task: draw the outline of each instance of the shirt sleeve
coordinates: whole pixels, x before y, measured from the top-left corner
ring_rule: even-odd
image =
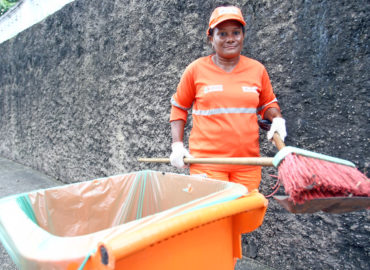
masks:
[[[193,74],[194,74],[193,70],[193,66],[191,63],[185,70],[183,74],[177,87],[176,93],[172,96],[171,101],[171,108],[170,121],[181,120],[187,121],[188,112],[191,108],[195,98],[196,89],[195,87]]]
[[[262,77],[262,90],[260,96],[259,104],[257,110],[263,119],[264,118],[264,114],[268,108],[275,108],[280,109],[279,105],[278,104],[277,99],[273,91],[269,76],[265,68],[263,68]]]

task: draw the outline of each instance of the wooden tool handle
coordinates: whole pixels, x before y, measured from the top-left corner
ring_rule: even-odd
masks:
[[[278,133],[276,131],[273,136],[273,140],[278,150],[280,150],[286,146],[285,144]]]
[[[267,166],[273,166],[272,162],[274,158],[266,157],[230,157],[228,158],[184,158],[184,163],[187,164],[222,164],[243,165]],[[138,158],[139,163],[140,162],[165,163],[170,163],[170,159],[168,158]]]

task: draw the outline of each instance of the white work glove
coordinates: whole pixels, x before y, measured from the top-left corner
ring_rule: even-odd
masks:
[[[280,117],[275,117],[274,119],[273,117],[272,123],[270,129],[267,134],[267,138],[270,140],[272,140],[274,133],[277,132],[280,136],[283,142],[287,135],[285,121],[286,120]]]
[[[170,156],[170,161],[172,166],[174,166],[178,168],[184,168],[186,167],[183,160],[184,158],[185,157],[190,158],[192,157],[186,148],[184,148],[183,142],[176,142],[172,144],[172,152]]]

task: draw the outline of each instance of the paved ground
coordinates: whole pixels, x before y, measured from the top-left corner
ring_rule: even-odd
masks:
[[[0,198],[10,195],[56,186],[62,185],[63,184],[39,172],[4,158],[0,156]],[[258,264],[252,260],[247,258],[238,261],[235,270],[255,270],[270,269],[268,267]],[[0,270],[13,270],[17,269],[3,246],[0,244]]]
[[[0,157],[0,196],[1,198],[6,196],[30,191],[55,186],[61,185],[62,184],[34,170],[11,161],[4,158]],[[10,270],[17,269],[3,246],[4,245],[0,245],[0,270]]]

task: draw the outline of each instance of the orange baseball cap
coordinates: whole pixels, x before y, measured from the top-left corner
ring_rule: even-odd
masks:
[[[209,22],[209,27],[207,31],[207,35],[209,35],[209,30],[214,28],[219,24],[227,20],[235,20],[239,22],[245,27],[246,23],[243,18],[242,12],[241,11],[238,7],[232,6],[223,6],[215,9],[212,13]]]

